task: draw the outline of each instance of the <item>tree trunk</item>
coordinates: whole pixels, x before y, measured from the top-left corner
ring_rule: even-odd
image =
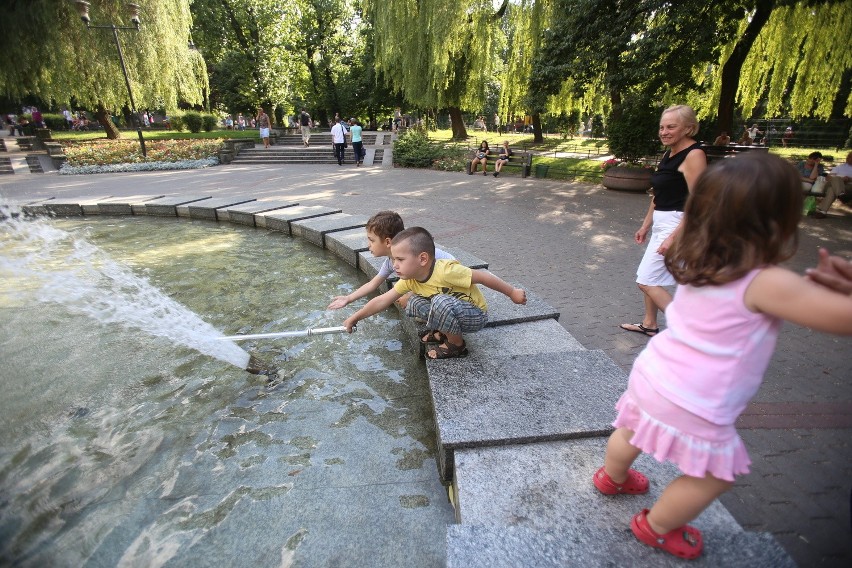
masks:
[[[717,109],[717,133],[726,132],[734,138],[736,134],[733,123],[736,98],[742,66],[756,38],[768,20],[775,6],[775,0],[758,0],[754,3],[756,9],[742,37],[740,38],[730,56],[723,66],[721,77],[720,97]]]
[[[534,142],[539,143],[543,143],[543,136],[542,132],[540,114],[536,112],[537,113],[532,114],[532,122],[534,137]]]
[[[107,139],[121,139],[121,134],[120,132],[111,119],[110,113],[104,108],[102,104],[98,104],[95,114],[95,117],[98,122],[104,129]]]
[[[451,126],[453,134],[451,139],[461,141],[466,140],[468,136],[460,108],[456,107],[449,107],[449,112],[451,120]]]

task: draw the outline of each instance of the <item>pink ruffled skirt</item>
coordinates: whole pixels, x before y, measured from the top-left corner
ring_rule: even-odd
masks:
[[[630,444],[651,455],[660,462],[671,461],[686,475],[702,478],[708,473],[719,479],[734,482],[734,476],[749,473],[750,458],[742,441],[733,425],[719,425],[709,422],[669,401],[656,392],[646,379],[634,371],[631,375],[627,390],[616,403],[618,414],[613,424],[616,428],[625,428],[634,432]]]

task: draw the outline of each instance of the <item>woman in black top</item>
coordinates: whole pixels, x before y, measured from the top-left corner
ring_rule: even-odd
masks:
[[[474,158],[471,162],[469,170],[469,174],[471,175],[477,171],[478,164],[482,164],[483,175],[487,175],[487,158],[490,153],[490,150],[487,141],[483,140],[478,149]]]
[[[651,234],[645,253],[637,271],[637,285],[643,293],[645,311],[642,322],[621,324],[621,328],[651,336],[659,332],[657,321],[658,311],[666,308],[673,298],[665,287],[676,283],[664,265],[664,255],[674,240],[679,230],[685,202],[697,179],[707,166],[705,153],[693,137],[698,132],[698,121],[693,109],[683,104],[667,108],[662,114],[659,129],[660,140],[668,148],[652,178],[653,198],[641,227],[633,236],[637,244],[644,244],[650,230]]]

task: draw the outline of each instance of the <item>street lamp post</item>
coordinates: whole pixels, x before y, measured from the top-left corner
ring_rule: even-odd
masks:
[[[125,30],[139,31],[140,26],[139,9],[139,5],[134,3],[127,3],[128,12],[133,26],[116,26],[115,24],[103,25],[92,25],[90,21],[89,12],[89,2],[84,0],[73,0],[79,16],[89,29],[108,29],[112,30],[118,53],[120,63],[124,76],[128,93],[132,115],[135,120],[142,153],[143,157],[147,157],[145,144],[141,127],[141,122],[138,117],[130,83],[119,39],[118,30]]]

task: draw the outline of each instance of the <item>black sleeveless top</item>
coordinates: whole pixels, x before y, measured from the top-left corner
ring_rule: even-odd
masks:
[[[689,194],[688,186],[684,176],[678,169],[684,161],[688,153],[694,149],[701,148],[701,142],[696,142],[670,157],[670,150],[666,150],[656,170],[652,175],[651,184],[653,189],[655,210],[660,211],[683,211],[686,200]]]

